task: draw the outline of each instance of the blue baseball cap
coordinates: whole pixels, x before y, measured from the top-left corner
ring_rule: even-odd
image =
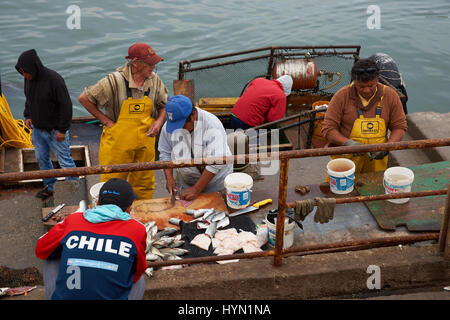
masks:
[[[167,118],[167,122],[166,129],[168,133],[171,133],[178,129],[182,128],[184,125],[188,116],[192,113],[193,107],[191,100],[187,97],[183,95],[177,95],[169,98],[166,103],[165,108]]]

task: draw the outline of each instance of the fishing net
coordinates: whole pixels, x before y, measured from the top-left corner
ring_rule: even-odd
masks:
[[[293,90],[293,93],[298,95],[314,93],[326,96],[330,96],[349,83],[351,78],[350,73],[354,62],[359,53],[359,46],[348,46],[344,47],[273,47],[258,49],[250,51],[194,60],[180,61],[179,80],[193,80],[194,82],[196,100],[203,97],[239,97],[249,83],[257,77],[263,77],[269,79],[273,78],[273,69],[277,62],[287,59],[314,59],[317,68],[322,74],[318,76],[314,87],[300,90]]]

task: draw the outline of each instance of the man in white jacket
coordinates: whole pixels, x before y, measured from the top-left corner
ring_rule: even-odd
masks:
[[[220,120],[213,114],[193,106],[189,98],[182,95],[177,95],[168,99],[166,105],[166,115],[167,120],[161,131],[158,146],[161,161],[176,160],[189,160],[193,158],[220,157],[232,155],[227,143],[226,132]],[[233,172],[233,163],[229,164],[219,164],[181,168],[176,169],[177,176],[174,178],[173,169],[164,169],[166,180],[166,188],[171,195],[177,191],[177,185],[183,189],[179,198],[183,200],[192,201],[202,193],[219,192],[224,190],[224,180],[227,175]]]

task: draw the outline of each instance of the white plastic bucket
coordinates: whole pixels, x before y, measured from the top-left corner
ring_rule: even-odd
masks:
[[[330,189],[333,193],[338,194],[346,194],[352,192],[354,188],[354,181],[355,177],[354,175],[355,169],[355,165],[353,161],[349,159],[343,158],[339,158],[329,161],[327,165],[327,170],[329,177]]]
[[[289,223],[289,219],[285,218],[284,232],[283,243],[283,250],[292,246],[294,241],[294,234],[295,222],[293,221]],[[274,247],[275,247],[276,237],[276,218],[273,220],[275,220],[275,224],[268,221],[267,216],[266,217],[265,221],[268,227],[268,240],[269,246]]]
[[[224,186],[226,190],[227,204],[230,208],[237,209],[244,208],[248,206],[250,202],[253,183],[253,180],[251,176],[245,173],[232,173],[227,175],[224,181]]]
[[[101,188],[105,182],[101,182],[94,184],[90,189],[91,202],[92,206],[96,206],[98,200],[98,196]]]
[[[414,180],[414,175],[413,171],[407,168],[403,167],[392,167],[384,171],[384,177],[383,182],[386,194],[396,193],[411,192],[412,184]],[[401,199],[391,199],[386,201],[398,204],[402,204],[408,202],[410,198],[403,198]]]

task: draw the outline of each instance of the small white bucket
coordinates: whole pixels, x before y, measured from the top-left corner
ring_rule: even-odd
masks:
[[[289,223],[289,219],[285,218],[284,232],[283,243],[283,250],[292,246],[294,241],[294,236],[295,222],[293,221]],[[276,238],[276,218],[273,220],[275,220],[275,224],[268,221],[267,217],[266,215],[265,221],[268,227],[268,240],[269,246],[274,247],[275,247]]]
[[[101,188],[105,182],[101,182],[94,184],[90,189],[91,203],[94,208],[97,204],[98,198],[99,193]]]
[[[355,169],[355,165],[353,161],[349,159],[343,158],[338,158],[330,161],[327,165],[327,170],[329,177],[330,189],[333,193],[338,194],[346,194],[352,192],[354,188],[354,181],[355,177],[354,175]]]
[[[414,180],[414,175],[413,171],[407,168],[403,167],[391,167],[384,172],[384,177],[383,182],[386,194],[396,193],[411,192],[412,184]],[[401,199],[391,199],[386,201],[398,204],[402,204],[408,202],[410,198],[403,198]]]
[[[245,173],[232,173],[227,175],[224,181],[224,186],[226,189],[227,201],[227,205],[231,208],[235,209],[239,209],[244,208],[248,206],[250,202],[253,183],[253,180],[251,176]]]

